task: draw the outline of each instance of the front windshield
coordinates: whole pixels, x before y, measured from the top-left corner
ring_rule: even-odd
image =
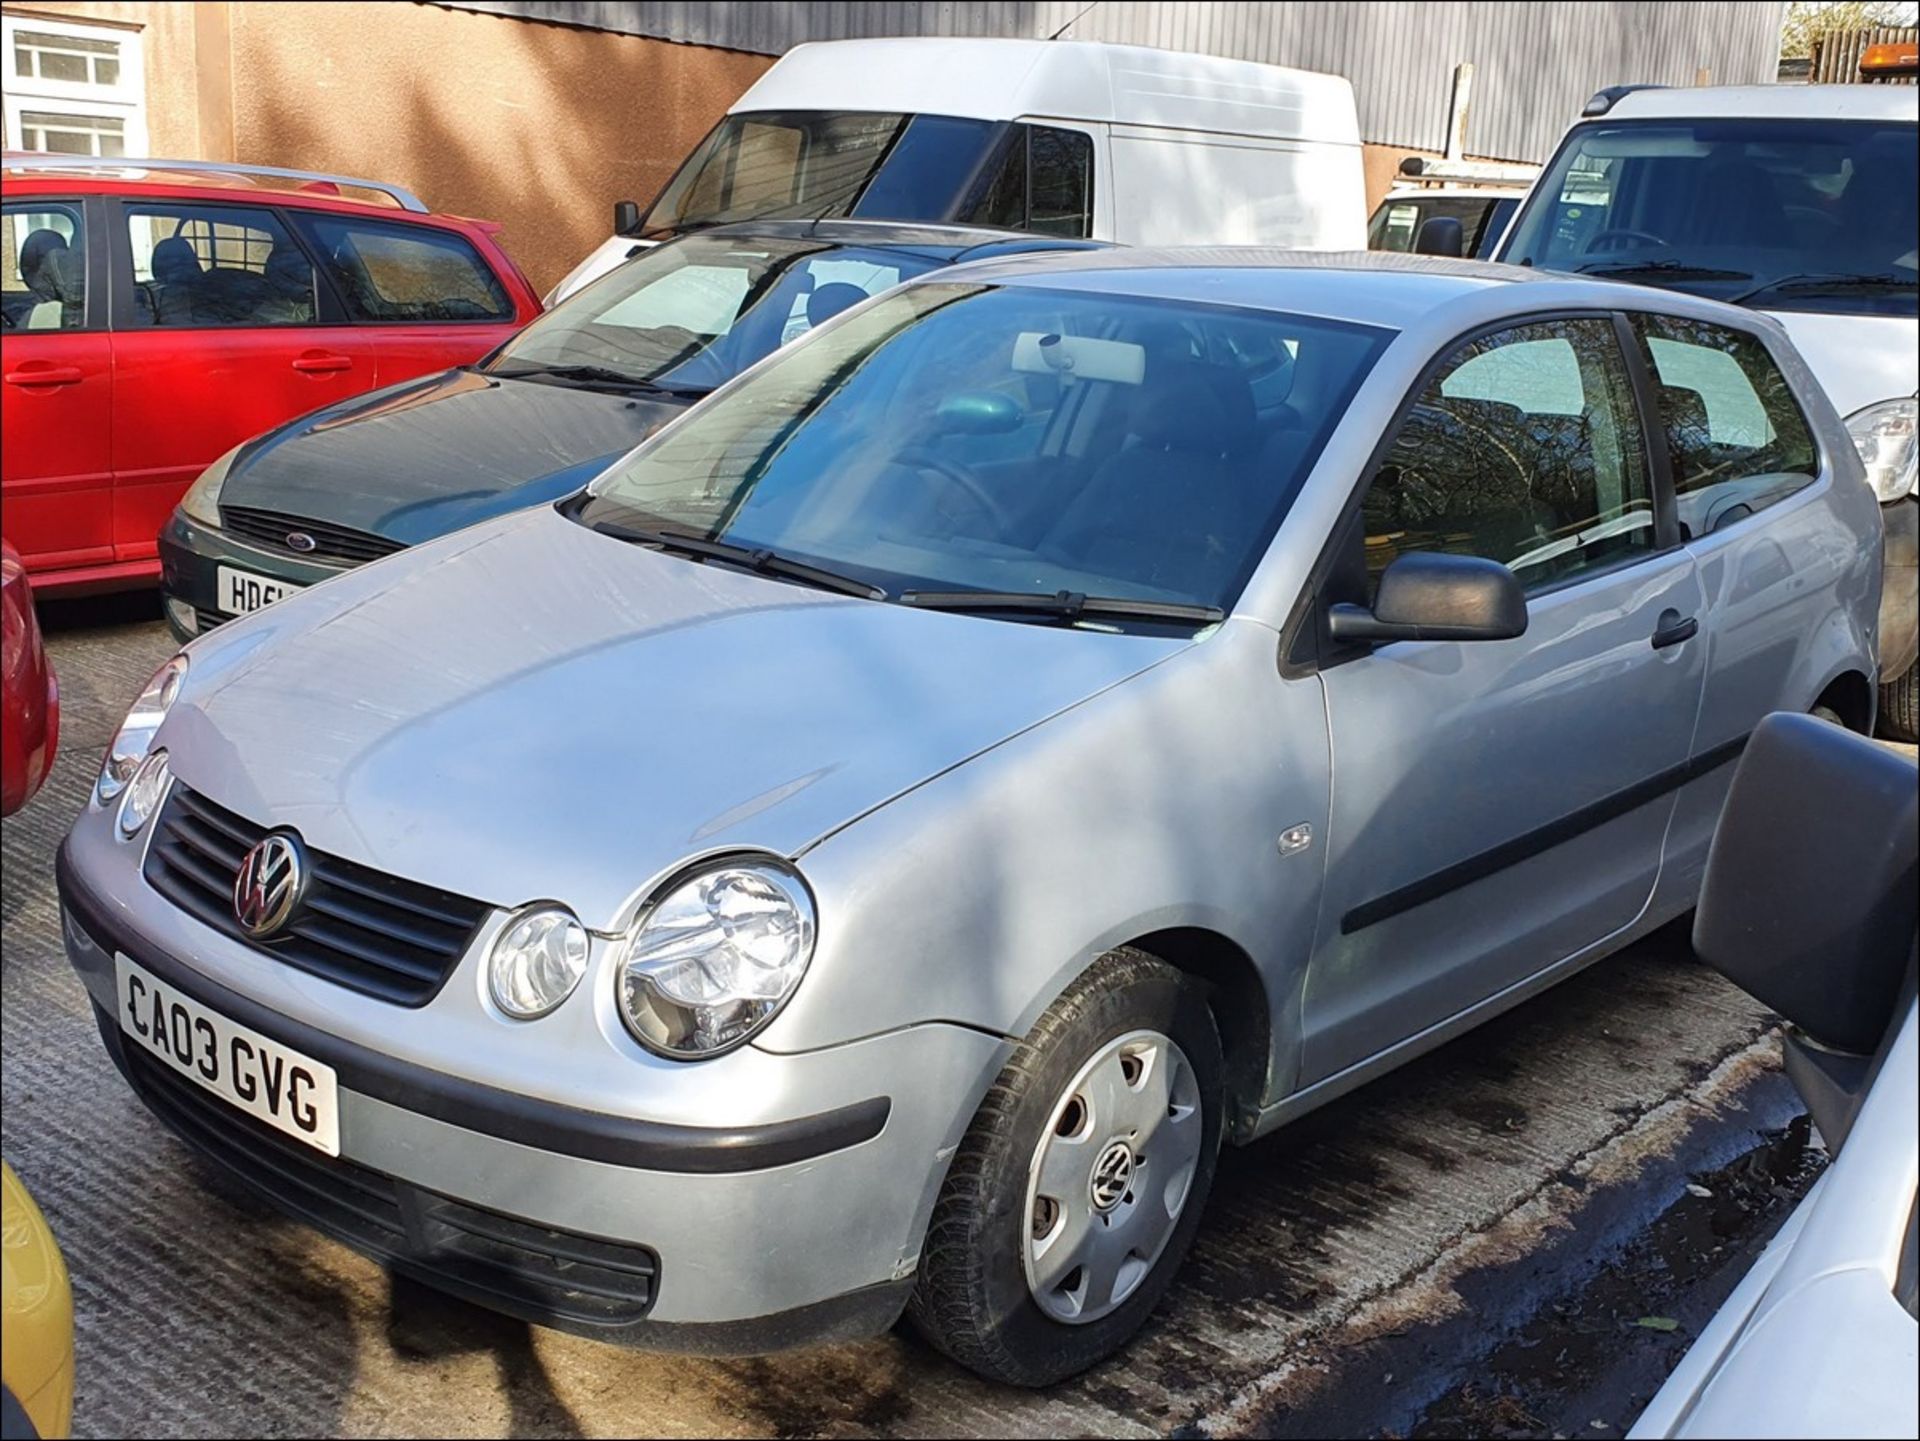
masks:
[[[618,463],[568,513],[610,531],[664,531],[714,539],[827,568],[887,591],[1057,592],[1230,608],[1325,442],[1391,334],[1342,322],[1217,306],[1030,287],[927,282],[905,288],[794,349]]]
[[[643,221],[641,236],[661,236],[730,221],[775,217],[841,217],[854,214],[893,220],[939,220],[952,218],[962,194],[1007,127],[999,123],[954,117],[873,112],[795,112],[731,113],[720,122],[675,174]]]
[[[1513,263],[1648,282],[1772,310],[1915,316],[1916,307],[1916,232],[1920,225],[1914,124],[1860,121],[1701,119],[1597,122],[1576,126],[1534,189],[1501,258]]]
[[[516,336],[490,366],[494,373],[510,376],[575,370],[605,371],[601,383],[631,382],[679,392],[700,393],[713,389],[784,344],[850,306],[943,263],[939,254],[835,244],[813,239],[747,239],[695,234],[650,250],[577,293]]]

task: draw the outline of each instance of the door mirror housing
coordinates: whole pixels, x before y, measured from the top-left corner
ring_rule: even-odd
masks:
[[[1424,221],[1416,235],[1414,250],[1418,254],[1462,258],[1465,253],[1464,229],[1457,217],[1433,216]]]
[[[613,227],[615,235],[630,236],[637,234],[641,225],[641,212],[636,202],[629,199],[615,201],[613,208]]]
[[[1525,634],[1529,615],[1523,590],[1513,572],[1500,563],[1479,557],[1420,551],[1400,557],[1381,574],[1373,609],[1351,604],[1334,604],[1328,614],[1328,632],[1334,640],[1368,643],[1408,640],[1482,641],[1512,639]]]

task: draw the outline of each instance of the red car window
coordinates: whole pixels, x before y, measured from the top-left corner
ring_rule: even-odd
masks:
[[[512,319],[514,306],[497,279],[464,236],[428,227],[389,224],[316,213],[301,213],[296,221],[325,265],[353,320],[364,322],[499,321]]]

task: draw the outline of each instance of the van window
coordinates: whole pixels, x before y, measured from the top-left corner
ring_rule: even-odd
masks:
[[[1402,554],[1431,551],[1480,556],[1506,564],[1532,589],[1652,550],[1655,543],[1651,492],[1630,380],[1610,321],[1596,317],[1527,324],[1463,344],[1408,413],[1363,500],[1367,568],[1374,578]]]
[[[651,236],[673,234],[685,227],[776,214],[844,217],[883,161],[909,119],[900,113],[765,112],[726,115],[682,165],[647,215],[640,233]]]
[[[1078,238],[1091,234],[1093,150],[1090,136],[1081,131],[1037,125],[1015,125],[999,163],[964,218],[972,223]]]
[[[1642,314],[1633,319],[1658,384],[1657,392],[1684,536],[1691,539],[1753,514],[1810,485],[1818,474],[1818,455],[1807,423],[1785,378],[1757,337],[1701,321]]]
[[[1574,127],[1532,193],[1500,258],[1512,263],[1638,280],[1771,310],[1916,316],[1919,312],[1920,167],[1914,166],[1915,124],[1846,120],[1718,119],[1591,122]]]

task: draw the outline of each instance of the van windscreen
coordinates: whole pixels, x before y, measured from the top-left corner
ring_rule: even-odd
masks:
[[[1501,257],[1502,261],[1663,286],[1770,310],[1915,316],[1917,309],[1916,229],[1920,222],[1914,161],[1915,125],[1851,120],[1757,120],[1717,118],[1596,122],[1575,127],[1529,197]]]
[[[959,198],[1006,127],[1000,122],[876,112],[753,112],[726,115],[681,167],[653,205],[640,233],[659,237],[738,220],[772,217],[839,217],[855,214],[890,220],[944,220],[952,217]]]

